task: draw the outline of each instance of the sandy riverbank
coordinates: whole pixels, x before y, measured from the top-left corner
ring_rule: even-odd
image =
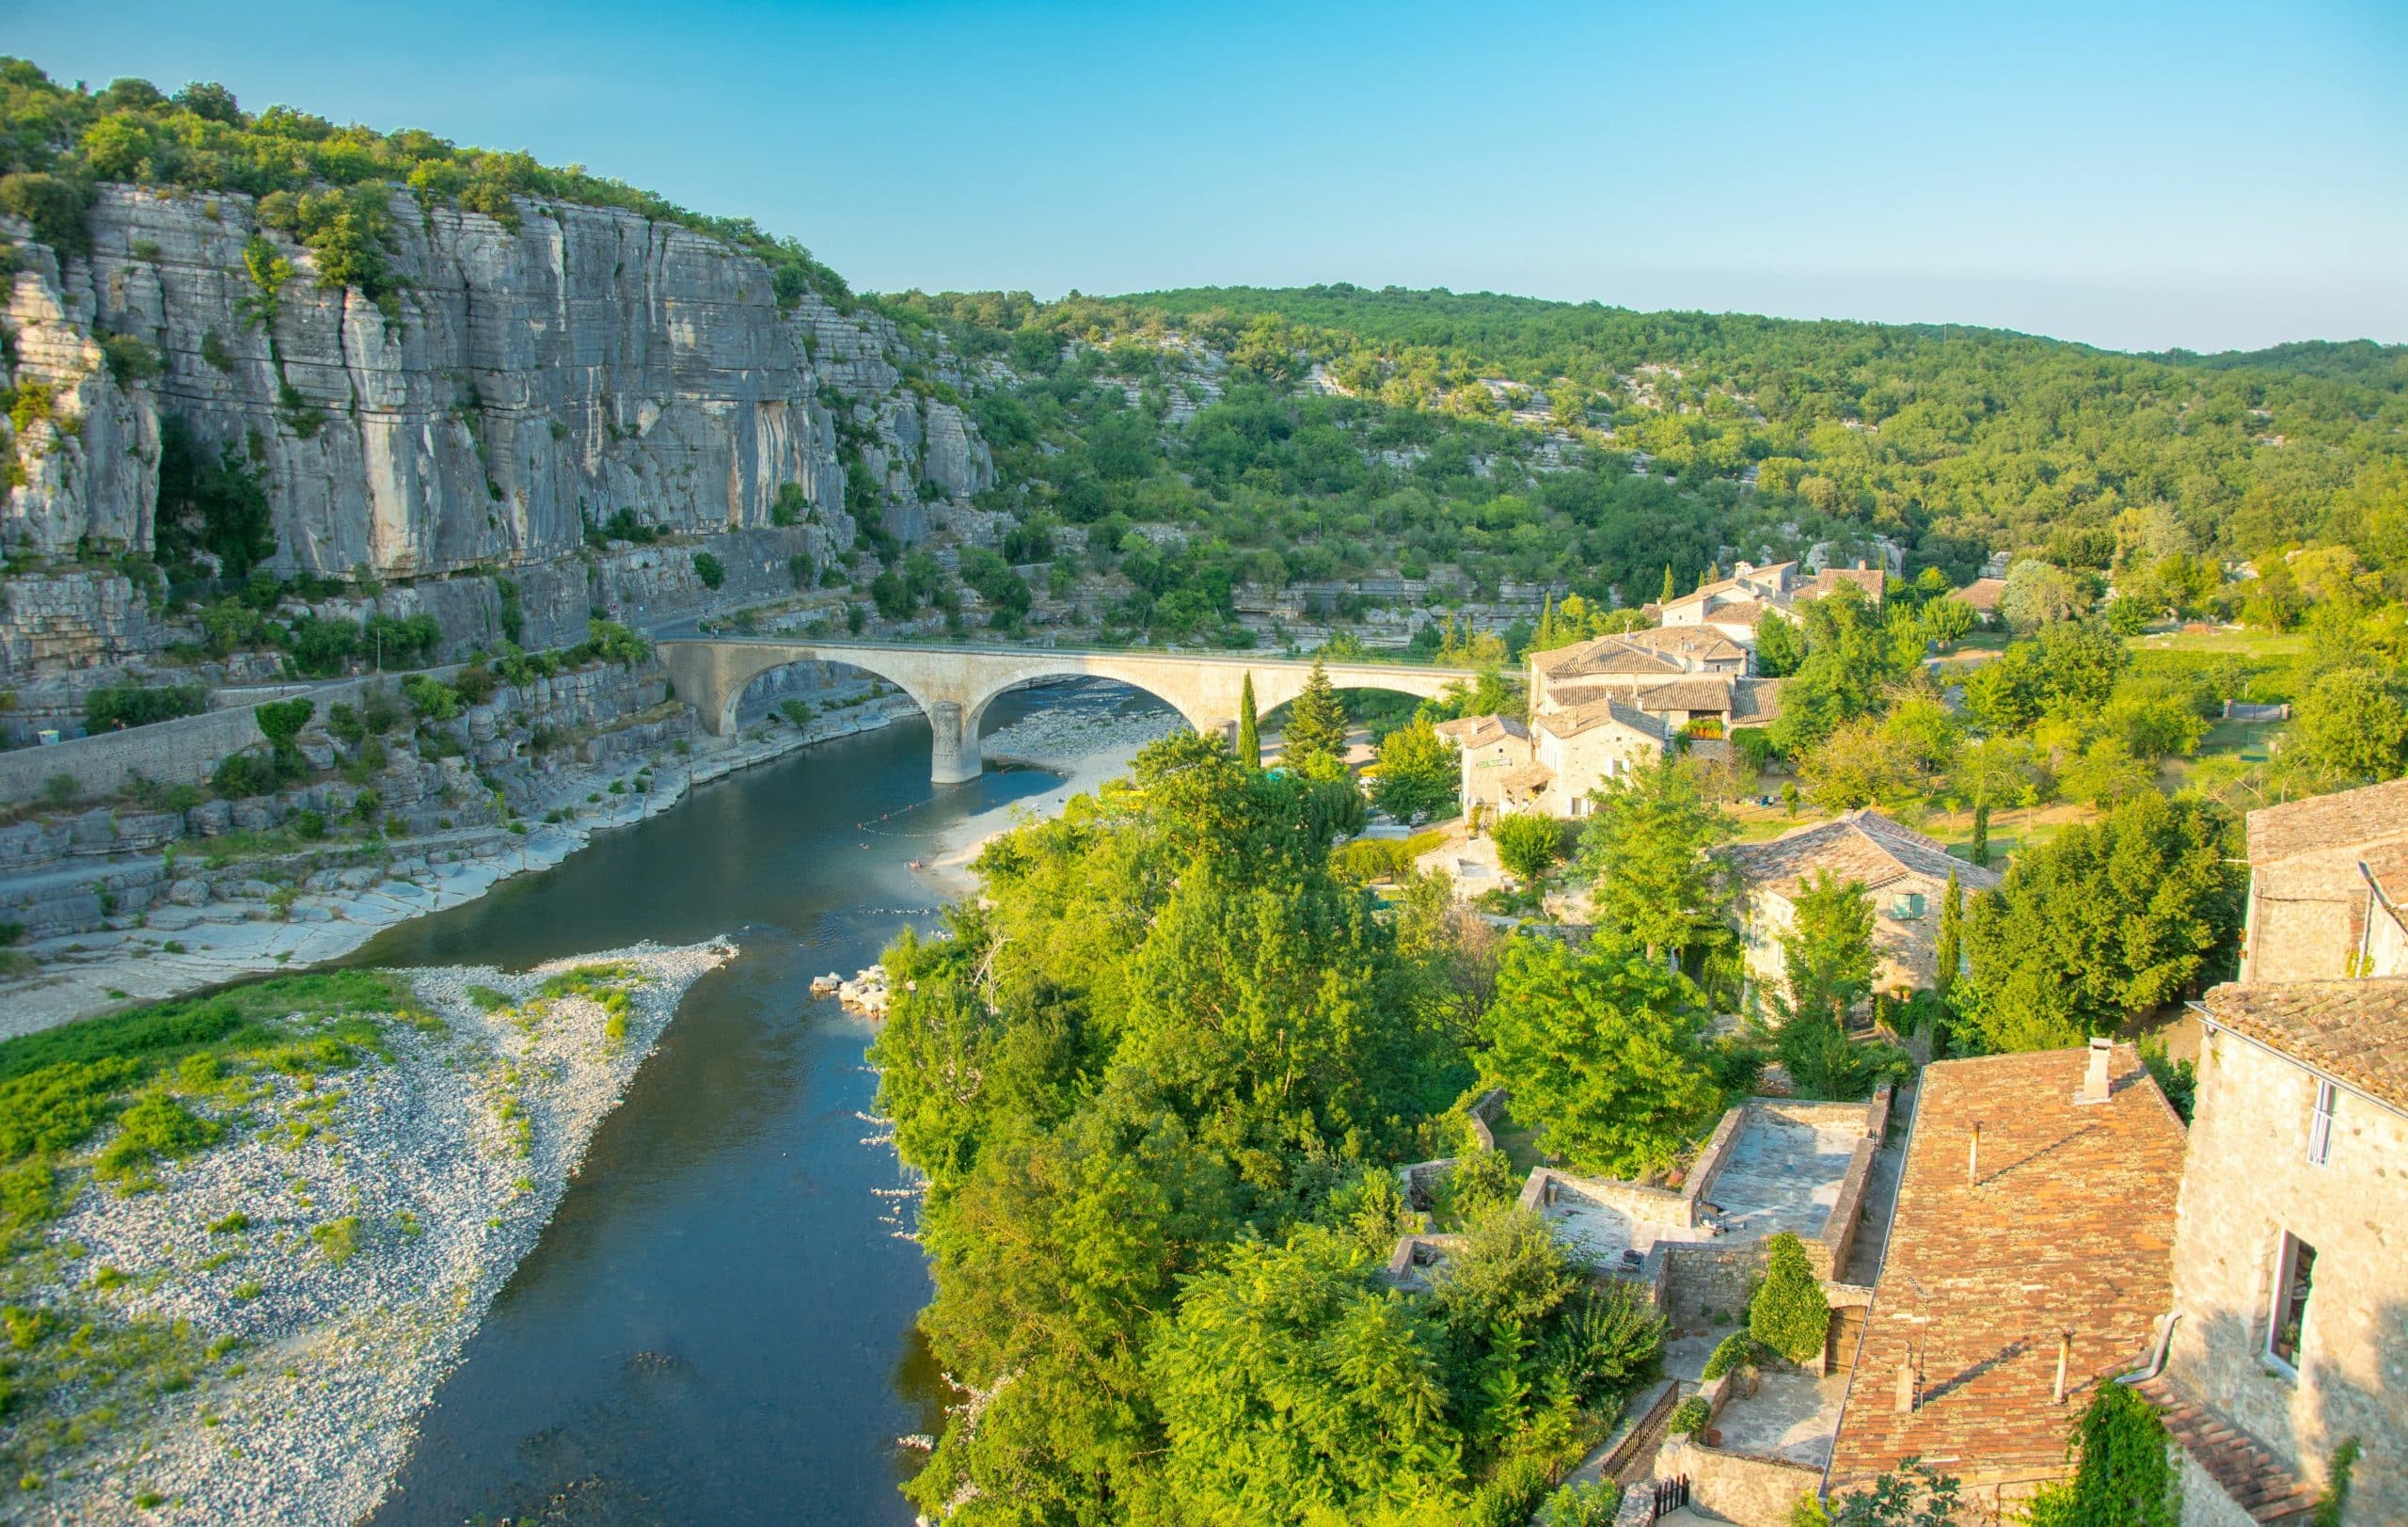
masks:
[[[614,1108],[692,982],[737,953],[722,941],[677,948],[641,946],[551,962],[521,975],[478,967],[394,972],[428,1015],[379,1019],[376,1043],[319,1073],[261,1065],[176,1084],[225,1137],[188,1160],[160,1163],[155,1187],[127,1196],[85,1177],[37,1252],[11,1271],[25,1307],[47,1312],[21,1363],[46,1367],[46,1348],[89,1322],[103,1333],[90,1344],[126,1366],[103,1392],[71,1380],[22,1394],[10,1460],[24,1478],[0,1497],[0,1516],[31,1522],[354,1523],[376,1507],[411,1444],[418,1417],[518,1263],[537,1243],[599,1122]],[[582,967],[576,993],[546,979]],[[62,1346],[61,1364],[108,1371]]]

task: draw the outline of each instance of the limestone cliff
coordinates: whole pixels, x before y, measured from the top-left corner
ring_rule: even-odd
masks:
[[[841,312],[812,293],[783,308],[760,261],[683,227],[605,207],[521,201],[515,231],[489,216],[393,197],[395,292],[381,308],[355,289],[320,287],[307,248],[256,224],[250,199],[105,186],[88,218],[90,252],[62,255],[3,218],[21,253],[8,306],[20,402],[0,542],[50,558],[151,547],[163,425],[178,417],[204,445],[235,447],[256,463],[272,508],[278,572],[349,576],[363,570],[388,584],[487,572],[576,583],[564,601],[582,621],[587,578],[557,576],[586,546],[586,531],[623,510],[668,534],[766,532],[782,486],[798,484],[808,511],[780,540],[820,557],[852,545],[847,471],[867,469],[898,533],[927,523],[923,500],[958,501],[991,484],[992,461],[972,424],[938,395],[959,379],[948,354],[912,348],[892,324],[867,311]],[[265,291],[245,257],[254,236],[266,237],[294,272],[277,292]],[[143,342],[163,364],[110,367],[103,342],[115,335]],[[642,602],[605,592],[594,604]]]

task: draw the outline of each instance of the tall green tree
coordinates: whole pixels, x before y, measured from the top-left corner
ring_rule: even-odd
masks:
[[[1461,754],[1454,741],[1438,735],[1429,719],[1420,716],[1387,735],[1381,743],[1371,793],[1373,804],[1393,817],[1435,819],[1454,815],[1461,780]]]
[[[1944,1001],[1959,976],[1962,962],[1962,929],[1964,899],[1957,872],[1952,868],[1942,895],[1935,950],[1934,989]]]
[[[1871,992],[1875,968],[1873,905],[1861,881],[1843,881],[1819,868],[1793,899],[1793,923],[1779,940],[1783,952],[1790,1018],[1812,1016],[1841,1024]]]
[[[1668,562],[1665,565],[1659,601],[1664,604],[1670,604],[1678,597],[1672,565]]]
[[[1316,658],[1304,688],[1291,706],[1289,719],[1282,735],[1282,759],[1291,770],[1314,780],[1344,778],[1348,718],[1344,703],[1328,678],[1323,661]]]
[[[1767,609],[1757,626],[1754,654],[1754,670],[1757,675],[1769,677],[1785,677],[1795,673],[1804,659],[1804,643],[1798,625],[1776,611]]]
[[[1706,857],[1705,850],[1731,835],[1731,819],[1707,792],[1698,765],[1683,755],[1637,765],[1627,775],[1607,781],[1592,795],[1596,809],[1583,830],[1576,871],[1592,884],[1592,902],[1600,923],[1662,960],[1723,934],[1723,914],[1731,896],[1720,866]]]
[[[1574,954],[1555,940],[1522,934],[1509,943],[1497,972],[1495,1000],[1481,1021],[1483,1076],[1513,1090],[1517,1116],[1543,1122],[1546,1148],[1585,1170],[1624,1177],[1669,1167],[1688,1140],[1719,1113],[1723,1102],[1704,1044],[1707,1007],[1694,984],[1630,946],[1601,936],[1585,954]]]
[[[1243,676],[1237,722],[1235,751],[1239,761],[1249,769],[1259,769],[1261,753],[1257,705],[1250,669]]]
[[[2235,860],[2236,830],[2229,813],[2211,801],[2163,796],[2151,789],[2125,798],[2095,824],[2070,824],[2047,843],[2019,854],[2001,887],[1970,901],[1963,934],[1969,968],[1951,994],[1960,1036],[1991,1052],[2072,1045],[2195,991],[2228,971],[2238,946],[2244,876]]]
[[[2399,777],[2408,766],[2408,688],[2397,676],[2370,667],[2349,667],[2323,674],[2299,701],[2286,744],[2321,783],[2337,786],[2386,781]]]

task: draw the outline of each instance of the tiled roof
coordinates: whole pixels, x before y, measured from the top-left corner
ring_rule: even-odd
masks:
[[[1886,589],[1886,572],[1878,568],[1826,568],[1796,592],[1795,598],[1801,601],[1829,594],[1842,582],[1853,582],[1862,589],[1877,603],[1883,598]]]
[[[2408,835],[2408,778],[2252,811],[2247,818],[2248,858],[2255,867],[2305,852],[2370,844]]]
[[[2067,1434],[2098,1384],[2136,1366],[2149,1348],[2156,1317],[2171,1307],[2171,1252],[2186,1133],[2130,1045],[2111,1051],[2112,1095],[2096,1105],[2073,1101],[2087,1070],[2086,1050],[2060,1050],[1936,1062],[1925,1069],[1884,1262],[1833,1444],[1828,1483],[1835,1489],[1858,1486],[1914,1456],[1962,1479],[2057,1478],[2067,1470]],[[1899,1371],[1910,1362],[1919,1375],[1918,1404],[1903,1415],[1895,1407]],[[2067,1400],[2052,1396],[2061,1337],[2071,1335]]]
[[[1994,578],[1981,578],[1948,596],[1968,605],[1980,613],[1989,613],[1997,609],[2005,586],[2004,579]]]
[[[2408,976],[2368,978],[2223,984],[2208,993],[2202,1003],[2210,1022],[2271,1047],[2396,1108],[2408,1112]]]
[[[1676,659],[1634,644],[1621,635],[1607,635],[1540,654],[1535,662],[1539,673],[1551,679],[1603,674],[1675,674],[1687,671]]]
[[[1433,729],[1437,735],[1456,740],[1461,747],[1475,747],[1508,739],[1528,740],[1528,728],[1520,719],[1492,713],[1478,716],[1459,718],[1436,724]]]
[[[1619,724],[1659,742],[1667,733],[1661,719],[1648,715],[1631,706],[1621,696],[1596,698],[1563,709],[1540,714],[1535,724],[1559,739],[1568,739],[1605,724]]]
[[[1779,718],[1782,678],[1739,678],[1733,683],[1730,717],[1733,724],[1761,724]]]
[[[1533,791],[1542,790],[1554,780],[1554,772],[1543,765],[1532,763],[1520,766],[1499,776],[1497,783],[1500,789],[1508,791]]]
[[[1635,646],[1681,655],[1696,661],[1725,661],[1745,660],[1747,650],[1712,627],[1658,627],[1628,632],[1623,640]]]
[[[2163,1374],[2134,1386],[2159,1408],[2174,1440],[2215,1480],[2220,1488],[2256,1522],[2265,1523],[2297,1519],[2313,1509],[2318,1493],[2283,1466],[2266,1448],[2184,1397]]]
[[[1967,893],[1996,887],[2004,878],[1997,872],[1951,857],[1940,842],[1864,808],[1830,821],[1799,828],[1767,841],[1734,845],[1721,851],[1743,880],[1789,897],[1816,871],[1827,871],[1837,879],[1860,881],[1873,891],[1911,872],[1942,882],[1953,871]]]
[[[1752,628],[1760,625],[1766,612],[1776,607],[1760,600],[1742,597],[1733,597],[1715,604],[1705,611],[1703,617],[1706,622],[1743,625]]]

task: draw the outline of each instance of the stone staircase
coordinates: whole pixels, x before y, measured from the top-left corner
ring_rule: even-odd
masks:
[[[2253,1520],[2262,1523],[2298,1521],[2314,1507],[2317,1493],[2251,1437],[2184,1397],[2161,1375],[2135,1387],[2160,1408],[2169,1431],[2189,1455]]]

